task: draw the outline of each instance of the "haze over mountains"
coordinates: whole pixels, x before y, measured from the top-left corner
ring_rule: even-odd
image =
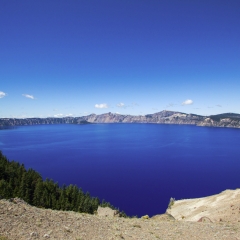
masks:
[[[76,124],[99,123],[147,123],[170,124],[186,124],[199,126],[220,127],[227,127],[240,128],[240,114],[230,113],[225,113],[216,115],[204,116],[193,114],[189,114],[180,112],[168,111],[164,110],[153,114],[141,115],[137,116],[131,115],[123,115],[111,112],[99,115],[91,114],[87,116],[77,117],[51,118],[27,118],[23,119],[11,118],[0,118],[0,126],[7,126],[34,125],[41,124]]]

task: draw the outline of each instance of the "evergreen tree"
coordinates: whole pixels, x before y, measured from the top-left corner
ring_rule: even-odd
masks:
[[[99,205],[103,206],[107,206],[115,209],[111,204],[104,201],[104,199],[100,205],[100,200],[97,198],[92,198],[89,192],[84,193],[81,188],[79,188],[75,185],[70,185],[68,186],[64,185],[61,187],[56,183],[52,180],[46,179],[44,182],[41,175],[32,169],[26,170],[23,164],[20,165],[18,162],[8,161],[6,157],[2,155],[2,153],[0,150],[0,197],[8,199],[9,198],[18,197],[22,199],[28,203],[38,207],[50,208],[60,210],[68,210],[81,212],[93,214],[97,209]],[[124,216],[127,214],[123,213],[122,215]]]
[[[10,198],[11,196],[11,188],[8,183],[9,182],[7,182],[3,179],[1,179],[0,182],[0,197],[3,198],[3,197],[6,198]]]
[[[33,205],[37,206],[38,207],[43,207],[44,205],[43,196],[43,192],[44,188],[43,185],[43,181],[40,179],[39,179],[36,184],[36,186],[34,190]]]

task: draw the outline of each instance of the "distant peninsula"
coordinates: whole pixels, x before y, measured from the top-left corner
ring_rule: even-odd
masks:
[[[54,118],[55,117],[46,118],[0,118],[0,127],[18,126],[27,125],[53,124],[79,124],[102,123],[144,123],[167,124],[183,124],[200,126],[217,127],[221,127],[240,128],[240,114],[232,113],[225,113],[216,115],[204,116],[193,114],[181,113],[183,112],[168,111],[164,110],[153,114],[141,115],[137,116],[129,115],[123,115],[111,112],[99,115],[91,114],[87,116],[77,117],[72,117]]]

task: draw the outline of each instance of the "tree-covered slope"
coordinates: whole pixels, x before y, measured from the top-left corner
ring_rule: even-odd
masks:
[[[91,196],[88,192],[84,193],[81,189],[76,186],[72,185],[67,186],[65,185],[61,187],[56,183],[51,180],[47,179],[44,181],[39,173],[38,173],[32,169],[25,169],[24,165],[14,161],[10,161],[0,152],[0,197],[8,199],[11,198],[18,197],[24,200],[28,203],[35,206],[39,207],[48,208],[59,210],[68,210],[72,211],[88,213],[93,214],[97,209],[99,205],[104,206],[108,206],[114,208],[111,204],[104,201],[100,202],[99,198]],[[119,215],[125,216],[124,211]]]

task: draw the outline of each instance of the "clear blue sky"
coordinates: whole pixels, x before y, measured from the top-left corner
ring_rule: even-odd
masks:
[[[0,117],[41,117],[73,115],[80,116],[92,113],[118,112],[122,114],[142,115],[157,112],[165,109],[169,110],[206,115],[228,112],[240,113],[240,0],[99,0],[0,0]]]

